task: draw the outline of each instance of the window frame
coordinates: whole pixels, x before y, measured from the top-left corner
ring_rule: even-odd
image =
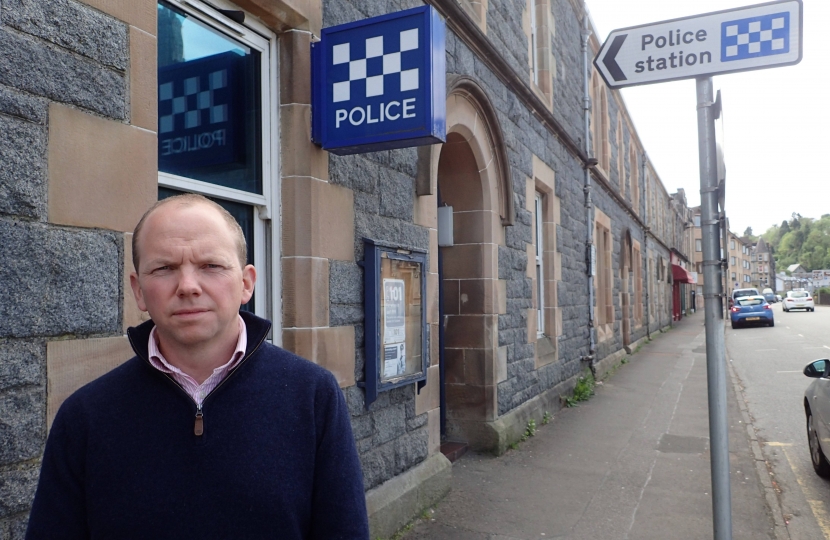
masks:
[[[529,0],[530,4],[529,14],[530,16],[530,22],[531,58],[531,65],[532,81],[538,88],[539,84],[539,74],[540,70],[539,65],[538,50],[538,20],[536,12],[537,8],[536,4],[536,0]]]
[[[544,313],[545,307],[544,296],[545,292],[544,285],[545,278],[544,255],[544,246],[545,246],[543,229],[544,227],[544,194],[536,191],[535,194],[535,250],[537,285],[537,337],[541,337],[545,335],[545,317]]]
[[[262,163],[262,194],[253,193],[169,173],[158,171],[158,186],[252,206],[254,215],[254,237],[253,241],[254,265],[258,271],[258,282],[254,292],[255,314],[272,321],[272,339],[275,344],[280,345],[282,341],[281,323],[282,319],[281,268],[280,262],[281,250],[281,191],[279,171],[280,148],[279,125],[278,39],[276,34],[246,11],[245,24],[239,24],[223,15],[218,9],[241,10],[239,6],[223,0],[211,0],[211,6],[195,0],[163,0],[215,31],[240,42],[260,53],[260,90]]]

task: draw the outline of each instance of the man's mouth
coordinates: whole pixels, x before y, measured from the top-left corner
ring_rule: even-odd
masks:
[[[194,308],[192,309],[187,309],[177,310],[173,312],[173,316],[179,316],[183,317],[194,316],[205,313],[209,310],[203,309]]]

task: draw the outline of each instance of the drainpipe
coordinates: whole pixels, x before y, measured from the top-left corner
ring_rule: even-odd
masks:
[[[648,197],[648,184],[646,180],[646,168],[648,158],[646,151],[641,154],[641,166],[642,172],[640,176],[644,182],[644,188],[643,192],[645,201],[643,236],[645,245],[645,253],[647,257],[647,261],[649,260],[648,256],[649,250],[648,242],[650,233],[650,223],[648,213],[649,202]],[[647,263],[645,269],[646,282],[645,285],[645,308],[647,328],[647,337],[650,342],[650,293],[649,295],[650,273]]]
[[[594,279],[592,273],[593,227],[593,216],[590,169],[588,166],[584,166],[584,190],[585,196],[586,234],[587,284],[589,325],[589,352],[588,357],[583,359],[590,361],[591,370],[594,370],[595,337],[594,288]],[[589,23],[587,6],[583,1],[583,26],[581,35],[582,39],[583,71],[584,78],[583,83],[583,103],[584,137],[585,154],[591,157],[590,126],[590,111],[591,105],[590,90],[588,44],[591,33]]]

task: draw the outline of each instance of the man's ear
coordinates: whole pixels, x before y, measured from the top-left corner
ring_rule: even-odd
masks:
[[[141,290],[137,273],[133,271],[130,275],[130,284],[139,310],[146,312],[147,310],[146,305],[143,299],[143,294]]]
[[[240,305],[247,303],[253,295],[257,274],[255,267],[252,265],[246,265],[242,270],[242,280],[243,286],[241,303]]]

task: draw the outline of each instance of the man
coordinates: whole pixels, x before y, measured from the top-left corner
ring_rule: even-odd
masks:
[[[185,195],[162,200],[144,215],[133,234],[134,271],[129,278],[139,308],[149,312],[151,320],[127,332],[136,357],[74,393],[60,408],[49,434],[27,534],[28,539],[267,539],[367,539],[368,529],[362,478],[345,401],[334,377],[324,369],[266,342],[271,323],[238,310],[253,294],[257,270],[247,263],[245,241],[238,223],[223,208],[199,195]]]

